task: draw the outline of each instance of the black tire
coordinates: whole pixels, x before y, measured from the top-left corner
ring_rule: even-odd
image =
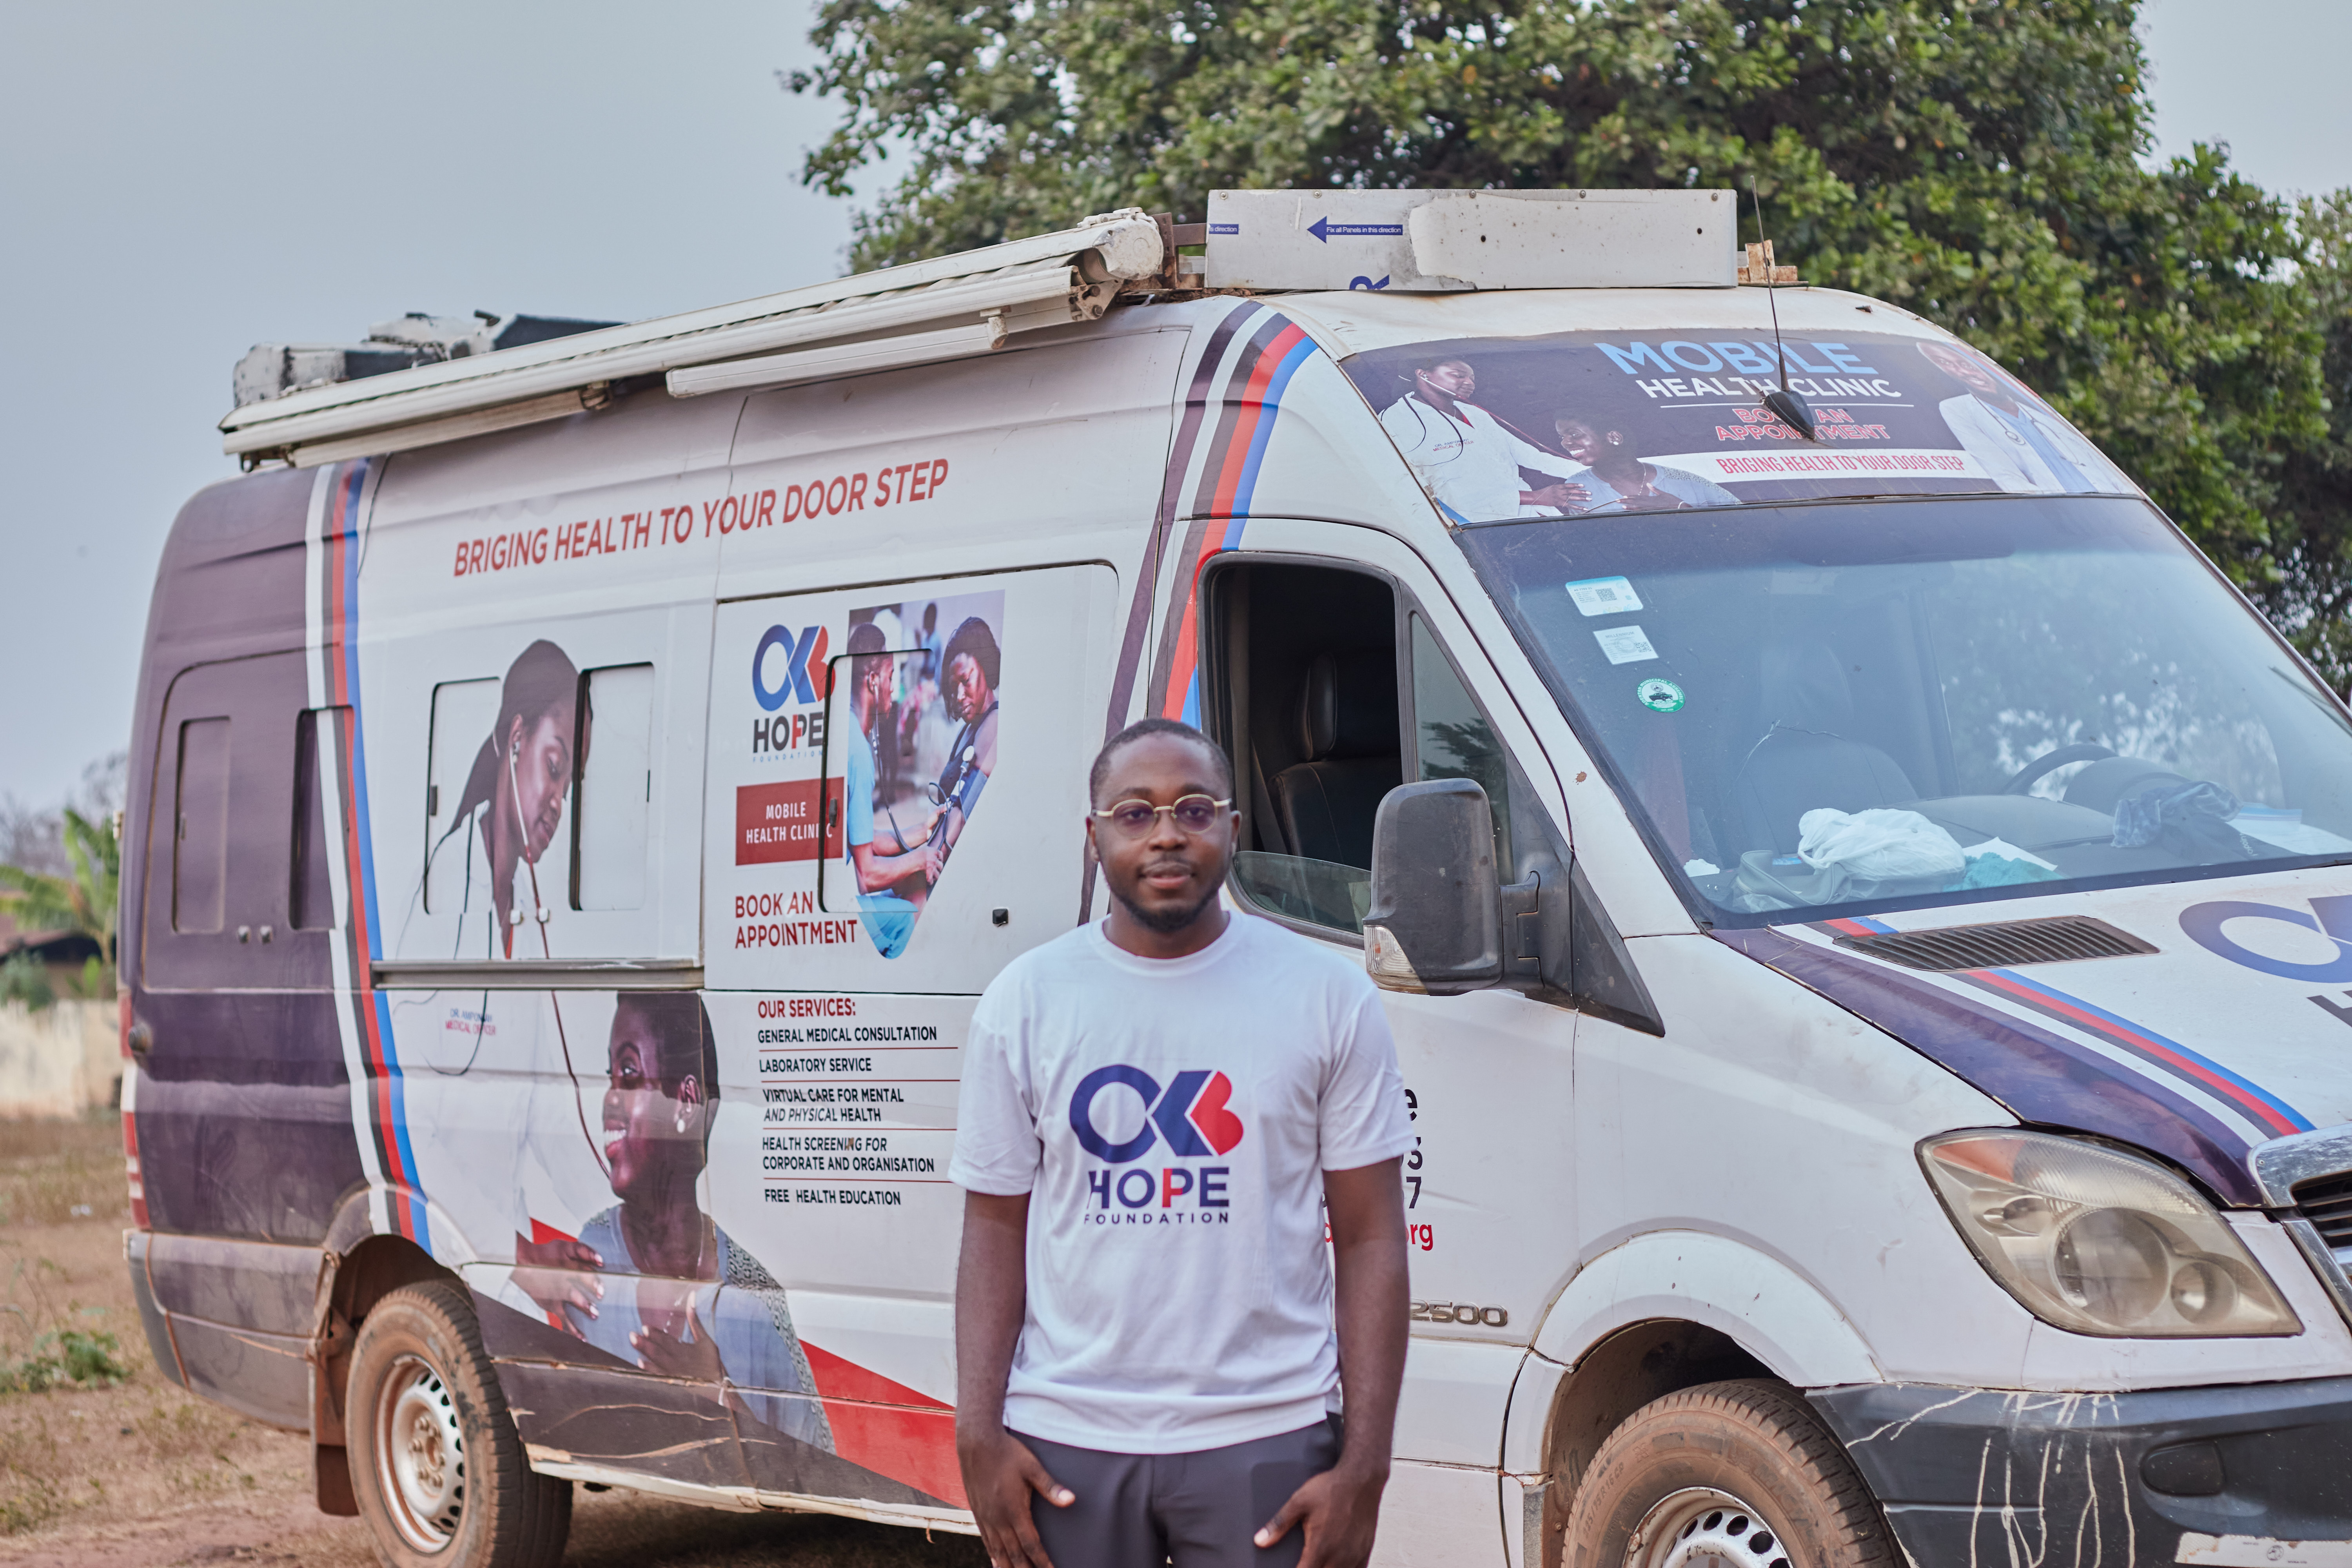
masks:
[[[1759,1380],[1710,1384],[1667,1395],[1637,1410],[1607,1437],[1575,1494],[1567,1527],[1563,1568],[1650,1568],[1691,1556],[1737,1568],[1889,1568],[1896,1556],[1880,1509],[1842,1447],[1795,1392],[1781,1384]]]
[[[434,1280],[394,1290],[377,1302],[360,1325],[352,1352],[345,1415],[351,1479],[362,1516],[387,1568],[557,1568],[568,1533],[572,1497],[571,1483],[531,1472],[465,1289],[452,1281]]]

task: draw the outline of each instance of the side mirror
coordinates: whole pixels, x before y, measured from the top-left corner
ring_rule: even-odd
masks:
[[[1477,782],[1448,778],[1403,785],[1389,792],[1377,809],[1373,843],[1370,907],[1363,919],[1366,970],[1382,989],[1447,995],[1494,985],[1502,976],[1499,889],[1488,796]]]

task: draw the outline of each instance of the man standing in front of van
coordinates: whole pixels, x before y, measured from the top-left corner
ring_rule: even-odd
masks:
[[[986,990],[966,1046],[952,1179],[967,1193],[956,1308],[958,1451],[969,1500],[994,1568],[1360,1568],[1369,1558],[1388,1466],[1407,1337],[1407,1272],[1400,1163],[1413,1142],[1391,1037],[1363,971],[1319,945],[1219,903],[1238,829],[1230,765],[1219,747],[1190,726],[1152,718],[1115,736],[1093,763],[1087,834],[1113,896],[1108,916],[1016,958]]]

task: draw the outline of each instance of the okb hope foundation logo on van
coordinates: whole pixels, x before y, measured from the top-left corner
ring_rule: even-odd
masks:
[[[2332,984],[2352,981],[2352,895],[2331,895],[2309,899],[2310,913],[2265,903],[2225,900],[2203,902],[2183,910],[2178,920],[2183,931],[2201,946],[2238,965],[2271,975],[2308,984]],[[2333,942],[2337,951],[2334,958],[2304,963],[2270,955],[2246,946],[2228,935],[2224,928],[2231,921],[2263,921],[2282,924],[2317,933]]]
[[[1136,1164],[1164,1142],[1167,1154],[1178,1161],[1222,1157],[1239,1145],[1246,1129],[1230,1107],[1233,1085],[1223,1072],[1199,1068],[1180,1072],[1165,1089],[1145,1070],[1124,1063],[1097,1068],[1080,1080],[1071,1099],[1068,1119],[1082,1149],[1106,1165],[1087,1172],[1087,1219],[1093,1224],[1222,1224],[1229,1221],[1229,1166],[1176,1163],[1156,1168]],[[1138,1130],[1116,1142],[1101,1128],[1097,1110],[1116,1117],[1116,1099],[1105,1100],[1106,1090],[1130,1089],[1140,1100],[1145,1114]]]
[[[781,625],[769,626],[757,644],[750,666],[751,689],[761,711],[776,717],[753,721],[752,752],[789,751],[820,743],[823,735],[821,711],[779,712],[789,702],[801,709],[813,709],[823,698],[829,637],[825,626],[820,624],[797,631]]]

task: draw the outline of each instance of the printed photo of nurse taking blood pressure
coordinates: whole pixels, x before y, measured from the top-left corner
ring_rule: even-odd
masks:
[[[828,847],[855,896],[863,926],[883,957],[903,954],[930,891],[939,884],[997,765],[1003,599],[1001,592],[919,600],[851,612],[846,656],[834,679],[847,683],[846,714],[836,687],[835,720],[827,730],[845,792],[839,842]]]

